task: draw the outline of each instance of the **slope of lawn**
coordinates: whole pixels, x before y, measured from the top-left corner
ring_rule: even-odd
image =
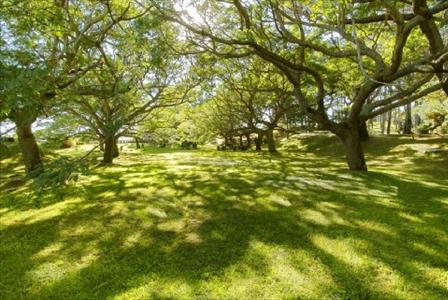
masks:
[[[136,150],[128,147],[112,166],[97,166],[75,186],[71,186],[63,200],[51,194],[45,195],[38,208],[29,190],[29,182],[18,176],[23,170],[16,155],[1,160],[0,193],[0,299],[448,299],[448,158],[446,153],[430,155],[424,153],[426,149],[438,146],[446,147],[446,139],[416,139],[400,137],[375,137],[365,145],[370,173],[352,173],[347,171],[339,143],[333,138],[316,136],[289,143],[279,155],[271,156],[265,153],[244,152]],[[58,150],[47,157],[58,155],[82,156],[86,148],[75,150]]]

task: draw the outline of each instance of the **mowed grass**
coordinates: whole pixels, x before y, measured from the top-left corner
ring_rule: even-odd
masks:
[[[446,140],[375,137],[366,146],[370,171],[366,173],[347,172],[339,142],[329,137],[311,137],[296,143],[297,151],[284,151],[274,156],[252,152],[219,152],[212,150],[183,151],[126,149],[112,166],[97,166],[75,186],[70,188],[63,200],[51,194],[45,196],[39,208],[35,206],[27,184],[20,186],[21,178],[10,176],[22,172],[17,156],[3,159],[0,189],[0,299],[448,299],[448,158],[446,154],[428,155],[424,153],[426,149],[437,146],[446,147]],[[55,154],[81,156],[81,150],[58,150]]]

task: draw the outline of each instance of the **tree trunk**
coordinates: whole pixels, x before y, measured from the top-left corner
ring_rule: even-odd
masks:
[[[402,130],[401,125],[400,114],[400,110],[396,110],[394,113],[394,120],[395,128],[395,132],[399,134],[400,132],[401,134],[401,128]]]
[[[105,144],[103,158],[103,163],[110,164],[108,163],[112,163],[113,159],[117,157],[118,157],[119,153],[117,143],[117,141],[115,137],[109,137],[105,139]]]
[[[243,149],[244,146],[243,141],[243,135],[240,135],[239,137],[240,149]]]
[[[404,124],[403,133],[406,134],[411,134],[412,132],[412,112],[411,103],[410,103],[406,105],[405,110],[406,116]]]
[[[119,150],[117,142],[117,139],[114,139],[113,148],[113,157],[115,158],[119,156]],[[123,147],[124,146],[120,147],[123,148]]]
[[[385,133],[386,118],[386,114],[382,114],[380,117],[380,122],[381,134],[384,135]]]
[[[422,122],[420,115],[416,113],[414,113],[414,118],[413,122],[414,128],[419,127],[421,124],[421,120]],[[418,108],[419,104],[419,102],[418,101],[414,103],[414,108]]]
[[[387,129],[386,131],[387,135],[390,135],[391,128],[392,118],[392,111],[390,111],[392,110],[388,111],[387,116]]]
[[[369,138],[369,133],[368,131],[366,122],[360,122],[360,126],[359,135],[361,141],[367,141]]]
[[[272,153],[277,152],[275,142],[273,131],[273,129],[268,129],[266,132],[267,143],[268,147],[268,151]]]
[[[141,147],[139,141],[140,140],[136,137],[133,139],[135,139],[136,147],[136,149],[140,149]]]
[[[249,150],[251,146],[251,142],[250,133],[245,135],[246,137],[246,145]]]
[[[367,171],[367,168],[365,160],[364,154],[361,143],[360,134],[360,124],[352,124],[345,127],[339,132],[338,136],[344,144],[346,153],[346,158],[350,171]]]
[[[31,128],[31,123],[27,124],[19,124],[21,125],[16,124],[16,131],[18,136],[18,140],[21,150],[25,164],[26,172],[29,173],[36,170],[42,166],[41,156],[39,150],[39,148],[37,144]]]
[[[262,146],[263,134],[262,132],[258,132],[257,134],[257,138],[255,139],[256,151],[260,151],[262,150]]]

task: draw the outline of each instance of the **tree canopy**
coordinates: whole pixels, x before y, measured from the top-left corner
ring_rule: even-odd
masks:
[[[118,155],[117,140],[120,136],[141,136],[143,131],[154,130],[170,113],[156,112],[175,106],[180,107],[170,112],[184,116],[165,127],[173,128],[183,139],[218,136],[228,139],[245,135],[248,144],[252,133],[267,138],[270,152],[276,152],[274,130],[295,131],[306,126],[331,131],[345,146],[348,166],[352,170],[367,170],[361,142],[367,138],[366,121],[383,117],[393,110],[407,107],[409,125],[411,103],[423,103],[437,95],[443,98],[448,94],[447,62],[448,58],[447,27],[448,5],[446,1],[415,0],[411,1],[289,1],[266,0],[247,1],[181,0],[171,2],[151,0],[104,1],[70,0],[38,1],[5,0],[1,3],[0,88],[1,95],[0,120],[9,119],[15,123],[27,167],[30,171],[42,165],[31,125],[39,118],[46,117],[56,119],[55,113],[68,114],[77,120],[82,128],[106,147],[103,161],[109,163]]]

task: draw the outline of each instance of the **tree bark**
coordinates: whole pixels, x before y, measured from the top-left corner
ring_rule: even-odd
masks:
[[[114,158],[118,157],[119,153],[118,149],[117,140],[115,137],[109,137],[105,139],[105,143],[103,157],[103,163],[109,164],[112,163]]]
[[[16,131],[18,136],[18,140],[21,150],[25,164],[26,171],[28,174],[33,171],[39,169],[42,165],[41,157],[38,145],[37,146],[36,140],[33,134],[31,126],[32,122],[27,124],[16,124]]]
[[[263,134],[262,132],[258,132],[257,134],[257,138],[255,139],[256,151],[260,151],[262,150],[262,146]]]
[[[403,133],[406,134],[411,134],[412,132],[412,112],[411,103],[409,103],[408,105],[407,103],[405,110],[406,116],[404,124]]]
[[[273,129],[268,129],[266,132],[267,143],[268,147],[268,151],[272,153],[273,153],[277,152],[275,142],[273,131]]]
[[[117,139],[114,139],[113,148],[113,157],[115,158],[119,156],[119,150],[117,142]]]
[[[392,110],[388,111],[387,116],[387,129],[386,131],[387,135],[390,135],[391,128],[392,118],[392,111],[390,111]]]
[[[368,131],[366,122],[360,122],[360,129],[359,134],[361,142],[362,141],[367,141],[369,138],[369,133]]]
[[[341,130],[337,134],[344,144],[346,153],[346,158],[350,171],[367,171],[367,166],[365,160],[364,154],[361,143],[360,134],[360,124],[346,124],[346,126]]]

